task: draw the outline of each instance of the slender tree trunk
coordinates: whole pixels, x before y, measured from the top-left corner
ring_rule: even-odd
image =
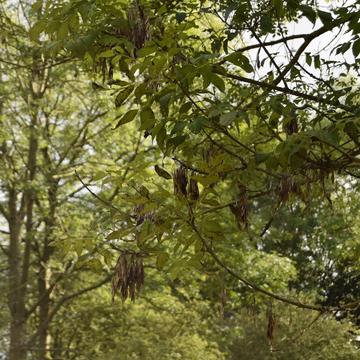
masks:
[[[26,339],[25,312],[25,307],[24,300],[21,295],[21,269],[20,228],[21,226],[17,209],[17,191],[13,188],[9,190],[9,225],[10,235],[9,252],[10,256],[8,261],[9,265],[9,288],[8,303],[11,317],[10,326],[10,339],[9,360],[22,360],[26,359],[26,349],[25,345]]]
[[[35,114],[31,120],[28,152],[27,169],[27,175],[26,179],[28,187],[22,194],[22,201],[19,209],[17,208],[18,200],[18,195],[15,189],[16,185],[14,184],[13,188],[9,190],[9,227],[10,233],[9,256],[9,303],[11,318],[9,360],[21,360],[26,359],[27,352],[26,345],[26,294],[30,261],[30,256],[33,233],[33,208],[35,197],[35,193],[31,186],[36,174],[36,161],[37,157],[38,141],[36,133],[36,127],[37,119]],[[26,217],[25,230],[25,248],[22,252],[21,245],[21,227],[23,223],[24,217]],[[23,207],[26,209],[24,214]]]
[[[51,171],[51,163],[45,148],[43,151],[47,170],[48,192],[49,213],[45,220],[45,233],[42,259],[41,257],[40,270],[38,280],[38,284],[39,296],[41,300],[39,306],[39,345],[38,343],[39,349],[38,360],[47,360],[51,359],[49,348],[51,340],[49,332],[50,319],[49,318],[50,308],[51,302],[49,290],[51,273],[48,264],[53,252],[53,247],[51,246],[51,242],[53,233],[53,229],[55,225],[55,215],[57,204],[57,190],[58,182],[52,178]]]
[[[50,306],[50,297],[48,291],[48,286],[50,274],[48,269],[46,268],[46,264],[41,265],[38,281],[38,286],[39,294],[43,294],[42,299],[39,305],[39,336],[38,345],[39,349],[38,356],[38,360],[50,360],[50,353],[49,349],[50,345],[49,326],[49,321],[48,321]]]

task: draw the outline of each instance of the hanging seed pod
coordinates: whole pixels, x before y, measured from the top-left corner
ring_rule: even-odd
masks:
[[[179,168],[175,170],[173,176],[174,190],[174,194],[176,195],[181,194],[185,196],[186,198],[187,194],[187,175],[185,167],[181,166]]]
[[[211,145],[211,146],[207,148],[202,151],[202,156],[205,162],[208,164],[210,163],[217,152],[217,149],[215,147]]]
[[[156,216],[154,211],[149,211],[151,212],[147,212],[144,217],[144,220],[146,220],[152,223],[155,223],[156,221]]]
[[[289,135],[293,134],[298,132],[298,123],[295,110],[293,109],[292,108],[290,118],[285,121],[283,125],[283,129],[286,134]]]
[[[101,60],[101,69],[102,79],[102,83],[105,83],[107,71],[107,66],[106,59],[102,59],[104,60]]]
[[[227,301],[227,293],[226,288],[224,283],[222,281],[221,285],[220,296],[220,309],[221,317],[224,318],[225,318],[225,309]]]
[[[292,177],[288,175],[284,175],[281,179],[278,189],[278,195],[281,202],[285,203],[289,198],[292,193],[299,193],[299,189],[298,186]]]
[[[144,210],[144,205],[142,204],[137,204],[133,209],[134,214],[135,216],[136,222],[136,226],[140,225],[144,222],[145,218],[145,216],[143,212]]]
[[[286,134],[289,135],[293,134],[298,132],[298,124],[296,118],[291,118],[285,123],[284,124],[283,129]]]
[[[134,302],[136,297],[144,283],[144,270],[143,263],[138,254],[129,255],[123,252],[122,252],[119,257],[115,268],[115,272],[112,281],[112,300],[114,303],[116,293],[119,293],[124,302],[128,297]]]
[[[135,282],[137,291],[141,291],[140,290],[144,283],[144,268],[143,263],[141,259],[137,259],[136,264],[135,273],[135,277],[136,281]]]
[[[109,61],[108,70],[108,81],[112,82],[111,81],[113,80],[113,65],[111,61]]]
[[[274,334],[276,323],[275,317],[272,310],[272,306],[270,306],[268,310],[267,319],[268,317],[267,332],[267,339],[270,347],[270,351],[273,351],[274,349]]]
[[[199,196],[199,190],[197,181],[195,179],[191,178],[189,183],[188,190],[189,198],[194,201],[198,200]]]
[[[246,187],[240,184],[238,185],[239,191],[238,199],[235,204],[231,204],[230,207],[231,212],[233,213],[237,222],[238,226],[240,230],[244,230],[247,229],[248,225],[248,197]]]
[[[136,49],[141,49],[144,45],[146,41],[150,39],[150,28],[149,17],[144,8],[140,5],[138,0],[135,0],[132,6],[128,12],[128,18],[131,30],[131,41]]]

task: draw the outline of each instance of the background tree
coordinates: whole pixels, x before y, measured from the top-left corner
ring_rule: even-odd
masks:
[[[105,1],[35,2],[31,8],[37,18],[28,31],[32,48],[39,49],[38,61],[82,58],[82,65],[93,78],[94,97],[109,93],[114,99],[116,119],[103,125],[108,129],[112,124],[116,130],[104,137],[94,121],[93,136],[84,135],[83,153],[71,143],[71,150],[83,160],[75,173],[55,173],[71,188],[76,181],[93,201],[84,218],[95,216],[97,239],[87,246],[72,239],[62,242],[63,226],[56,232],[59,254],[70,260],[71,280],[60,286],[60,305],[83,292],[81,283],[98,277],[86,273],[88,267],[101,273],[111,270],[113,298],[136,298],[141,287],[152,306],[156,279],[151,269],[163,270],[163,280],[177,301],[193,304],[194,297],[204,306],[212,306],[222,318],[213,325],[203,324],[211,335],[207,337],[198,326],[190,327],[173,354],[163,332],[157,341],[171,358],[179,355],[192,359],[188,346],[193,346],[201,356],[239,357],[238,350],[257,342],[261,356],[279,350],[279,357],[303,358],[302,348],[288,349],[289,339],[282,331],[306,336],[303,344],[313,357],[329,357],[327,327],[337,329],[336,352],[345,358],[356,357],[355,339],[356,331],[349,323],[340,324],[324,317],[335,313],[339,319],[358,315],[358,243],[356,239],[358,162],[358,104],[359,6],[357,2],[334,3],[328,9],[308,1],[201,1],[133,1]],[[113,348],[126,346],[127,355],[137,358],[157,354],[158,348],[150,353],[148,340],[132,342],[133,332],[123,342],[107,334],[106,339],[96,338],[104,316],[100,310],[77,337],[59,317],[56,328],[51,329],[53,351],[47,355],[71,357],[114,355],[105,345],[109,341]],[[281,303],[319,313],[312,319],[296,309],[296,326],[292,328],[292,315],[278,315]],[[81,229],[75,220],[73,204],[70,200],[63,207],[73,229]],[[323,39],[326,33],[329,37],[328,52],[314,50],[310,45]],[[309,25],[306,33],[289,33],[289,25],[300,21]],[[125,314],[136,320],[135,333],[142,333],[144,319],[131,311]],[[43,167],[51,174],[51,152],[42,150]],[[31,187],[23,190],[24,206],[38,193]],[[90,332],[100,346],[87,348],[84,340]],[[33,337],[46,336],[44,321],[40,321]],[[236,321],[244,308],[252,312],[240,326]],[[254,322],[261,319],[266,330],[262,338]],[[73,319],[85,305],[80,300],[74,304]],[[38,181],[49,186],[55,179],[41,175]],[[334,46],[335,31],[348,34]],[[226,342],[221,335],[228,330],[235,337]],[[22,183],[33,183],[28,169]],[[20,267],[9,264],[10,279],[16,279],[11,269]],[[82,99],[93,104],[91,95],[87,92]],[[167,318],[167,323],[179,323],[176,316]],[[113,151],[114,145],[121,146],[121,155]],[[101,165],[89,160],[95,154]],[[9,174],[16,174],[20,171],[14,166]],[[188,315],[201,320],[196,311]],[[102,284],[109,276],[91,284]],[[53,155],[55,163],[64,156]],[[16,249],[23,250],[18,237]],[[109,327],[118,325],[108,318]],[[11,199],[8,188],[4,199]],[[17,304],[15,295],[9,305]],[[81,69],[73,61],[73,70]],[[135,311],[143,311],[141,302]],[[314,342],[316,333],[322,342]],[[351,199],[351,214],[347,208]],[[130,155],[127,145],[134,149]]]

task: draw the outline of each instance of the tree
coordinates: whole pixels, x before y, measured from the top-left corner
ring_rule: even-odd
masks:
[[[7,259],[8,287],[6,292],[10,318],[9,359],[25,359],[29,352],[35,353],[37,359],[48,359],[49,334],[50,324],[61,307],[75,297],[109,281],[109,274],[102,274],[91,285],[84,281],[81,288],[70,285],[72,281],[68,276],[79,270],[79,260],[83,251],[87,252],[86,258],[92,259],[94,231],[88,227],[92,220],[91,210],[94,204],[85,201],[84,187],[74,175],[74,170],[86,167],[95,169],[102,156],[96,149],[106,144],[105,133],[110,131],[112,125],[107,121],[108,111],[104,109],[105,101],[86,95],[90,87],[81,78],[74,66],[65,64],[68,59],[60,56],[55,59],[42,50],[41,39],[30,43],[28,33],[33,22],[41,16],[41,7],[35,7],[31,10],[29,4],[4,3],[1,8],[2,46],[0,53],[0,64],[3,75],[0,89],[1,103],[1,172],[0,182],[1,200],[0,204],[1,222],[1,248]],[[79,212],[84,208],[89,209],[85,215]],[[107,148],[101,148],[104,154]],[[80,195],[80,201],[75,198]],[[70,71],[75,75],[69,76]]]
[[[136,1],[132,3],[73,2],[71,7],[54,1],[45,19],[33,31],[45,31],[62,45],[62,51],[83,58],[102,74],[103,81],[116,90],[115,105],[120,108],[127,100],[136,102],[136,108],[129,110],[119,122],[119,126],[140,117],[139,131],[152,138],[167,159],[174,159],[178,167],[172,176],[158,165],[155,170],[160,177],[173,178],[177,200],[175,206],[167,193],[140,191],[144,203],[154,206],[163,203],[157,214],[160,220],[145,236],[157,238],[162,234],[174,236],[174,223],[178,224],[179,243],[186,245],[196,237],[200,255],[190,260],[198,263],[206,252],[216,264],[249,287],[265,295],[302,307],[324,311],[325,307],[303,304],[276,294],[248,281],[225,264],[220,255],[222,244],[212,245],[213,232],[224,239],[223,244],[235,245],[236,234],[228,237],[219,217],[227,209],[232,212],[239,227],[254,238],[250,207],[261,204],[277,214],[290,201],[309,205],[311,197],[326,198],[330,202],[336,186],[357,178],[358,155],[358,94],[356,90],[357,58],[359,54],[359,8],[357,3],[335,4],[326,11],[305,1],[269,2],[229,1],[211,2],[176,2]],[[310,45],[329,33],[329,46],[337,28],[348,33],[348,38],[332,47],[330,53],[343,54],[351,50],[353,58],[335,57],[326,61],[322,52],[312,52]],[[286,24],[301,21],[314,27],[305,34],[289,34]],[[70,25],[75,13],[83,20],[76,30]],[[66,36],[54,25],[65,17]],[[275,47],[282,46],[282,51],[290,60],[285,62],[276,53]],[[252,43],[241,45],[242,39],[249,37]],[[354,76],[345,78],[345,70],[351,71]],[[263,236],[271,224],[264,224]],[[134,201],[140,201],[138,188]],[[176,214],[169,222],[168,214]],[[250,58],[255,48],[257,56]]]

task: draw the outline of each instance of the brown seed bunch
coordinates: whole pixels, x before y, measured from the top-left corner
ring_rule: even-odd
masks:
[[[197,181],[195,179],[191,178],[189,183],[188,190],[189,198],[194,201],[198,200],[199,196],[199,190]]]
[[[298,186],[292,177],[288,175],[284,175],[281,179],[278,189],[278,195],[281,202],[285,203],[289,198],[292,193],[296,193],[295,194],[299,193],[299,189]]]
[[[142,204],[137,204],[133,209],[133,211],[135,215],[136,222],[136,226],[140,225],[144,222],[145,218],[144,213],[144,205]]]
[[[147,220],[153,223],[156,223],[156,215],[154,211],[150,211],[146,212],[144,210],[144,204],[137,204],[139,205],[134,206],[133,210],[135,221],[136,219],[136,226],[140,225],[146,220]]]
[[[290,135],[298,132],[298,124],[296,118],[292,118],[285,124],[284,125],[284,130],[287,135]]]
[[[210,164],[211,161],[218,151],[219,150],[214,147],[215,146],[211,146],[203,150],[202,155],[203,158],[207,164]]]
[[[248,225],[248,197],[246,187],[240,184],[238,185],[239,191],[239,195],[238,199],[235,204],[231,204],[230,207],[231,212],[233,213],[237,221],[238,227],[241,229],[239,230],[243,230],[247,229]]]
[[[267,334],[267,338],[270,348],[271,351],[275,350],[274,349],[274,334],[276,323],[275,317],[273,313],[271,306],[270,309],[268,311],[268,315]]]
[[[289,135],[293,134],[298,132],[298,123],[295,110],[292,110],[291,113],[291,118],[286,121],[283,126],[283,129],[286,134]]]
[[[112,301],[114,302],[116,293],[118,292],[124,302],[129,296],[132,301],[135,301],[136,295],[140,290],[144,283],[144,268],[142,259],[136,254],[127,254],[124,252],[122,252],[119,257],[115,269],[115,273],[112,279]]]
[[[126,25],[119,25],[113,29],[114,34],[118,36],[125,37],[133,44],[136,50],[141,49],[144,45],[146,41],[150,39],[150,27],[149,16],[145,8],[139,4],[139,0],[134,0],[129,8],[127,12],[127,18]]]
[[[134,45],[136,49],[141,49],[144,45],[146,41],[150,39],[150,30],[149,17],[145,10],[143,6],[140,5],[138,0],[135,0],[132,7],[128,10],[128,18],[131,30],[131,34],[129,39]]]
[[[186,198],[187,194],[187,175],[186,168],[182,166],[181,166],[175,170],[173,174],[174,194],[176,195],[181,194],[185,196]]]

